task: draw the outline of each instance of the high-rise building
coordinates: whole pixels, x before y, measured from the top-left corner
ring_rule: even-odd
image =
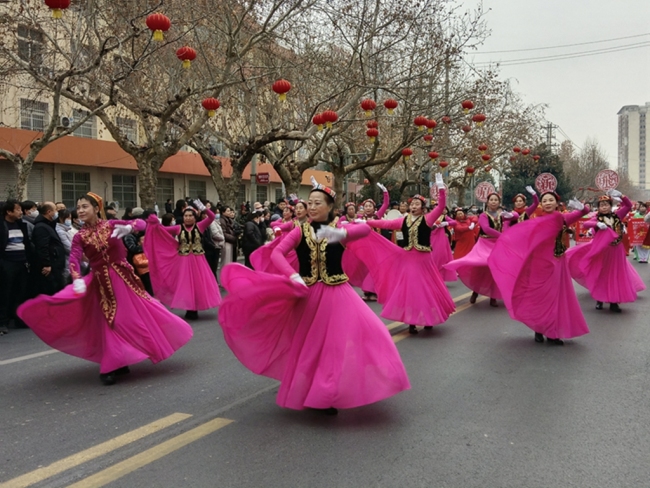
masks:
[[[650,138],[649,132],[650,128],[646,123],[648,114],[650,111],[650,101],[641,106],[633,105],[623,106],[618,113],[618,171],[627,173],[631,183],[645,189],[650,189],[650,181],[646,175],[646,168],[647,164],[646,154],[647,142]]]

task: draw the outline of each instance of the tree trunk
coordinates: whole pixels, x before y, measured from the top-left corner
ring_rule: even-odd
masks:
[[[335,207],[340,208],[343,206],[345,174],[344,170],[336,165],[332,165],[331,168],[333,176],[333,188],[336,193]],[[350,201],[346,194],[347,201]]]
[[[154,208],[157,198],[156,194],[158,171],[164,161],[158,161],[158,158],[154,157],[147,153],[141,155],[141,157],[136,159],[139,172],[138,179],[140,191],[139,192],[141,208]]]
[[[298,168],[297,165],[288,163],[282,164],[276,163],[272,165],[280,177],[285,186],[286,194],[288,195],[292,194],[299,195],[299,192],[302,180],[302,174]]]

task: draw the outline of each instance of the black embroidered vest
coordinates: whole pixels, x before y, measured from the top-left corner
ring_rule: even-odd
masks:
[[[424,215],[414,218],[410,213],[404,218],[401,230],[403,239],[397,241],[397,245],[403,248],[407,251],[414,248],[419,251],[426,252],[431,251],[430,240],[431,228],[427,226]]]
[[[605,215],[598,214],[597,218],[598,222],[602,222],[612,229],[616,233],[618,237],[610,245],[617,245],[622,241],[624,233],[624,226],[622,222],[616,214],[612,213]]]
[[[486,217],[487,216],[490,227],[502,233],[502,223],[501,214],[499,213],[496,218],[492,217],[489,213],[485,212]],[[479,237],[487,238],[491,237],[486,234],[480,226]]]
[[[179,246],[178,251],[180,256],[186,256],[191,253],[197,255],[204,255],[205,253],[202,244],[202,236],[197,226],[196,225],[188,232],[183,224],[178,237]]]
[[[312,285],[317,282],[320,281],[328,285],[337,285],[347,282],[348,278],[342,268],[342,261],[343,253],[345,248],[339,243],[328,245],[326,238],[319,242],[315,239],[315,232],[309,222],[305,222],[301,227],[302,237],[296,249],[299,265],[299,274],[307,285]],[[329,225],[335,226],[336,220]]]

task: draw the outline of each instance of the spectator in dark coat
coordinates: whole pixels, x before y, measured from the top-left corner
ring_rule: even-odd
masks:
[[[42,294],[53,295],[64,288],[65,284],[64,274],[66,258],[65,248],[56,230],[56,224],[58,216],[54,202],[45,202],[39,209],[39,215],[36,219],[33,234],[33,240],[35,251],[35,256],[33,264],[33,271],[38,279],[37,282],[38,292]]]
[[[250,219],[245,223],[242,246],[245,259],[245,265],[252,269],[252,265],[250,262],[250,256],[253,252],[264,244],[265,238],[259,224],[264,211],[258,210],[250,214]]]

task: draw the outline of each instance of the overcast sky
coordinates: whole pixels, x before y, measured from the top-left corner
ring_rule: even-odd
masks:
[[[612,169],[617,167],[617,113],[623,105],[643,105],[650,100],[650,0],[482,0],[491,35],[479,52],[531,49],[582,43],[590,43],[579,46],[518,52],[476,54],[472,55],[475,62],[512,60],[592,51],[643,43],[645,47],[570,59],[501,67],[501,76],[512,80],[513,87],[528,104],[547,103],[546,120],[560,126],[561,131],[555,131],[559,143],[568,138],[581,147],[588,137],[595,138],[607,155]],[[481,0],[467,0],[463,2],[468,9],[480,4]],[[629,36],[635,37],[608,42],[594,42]]]

